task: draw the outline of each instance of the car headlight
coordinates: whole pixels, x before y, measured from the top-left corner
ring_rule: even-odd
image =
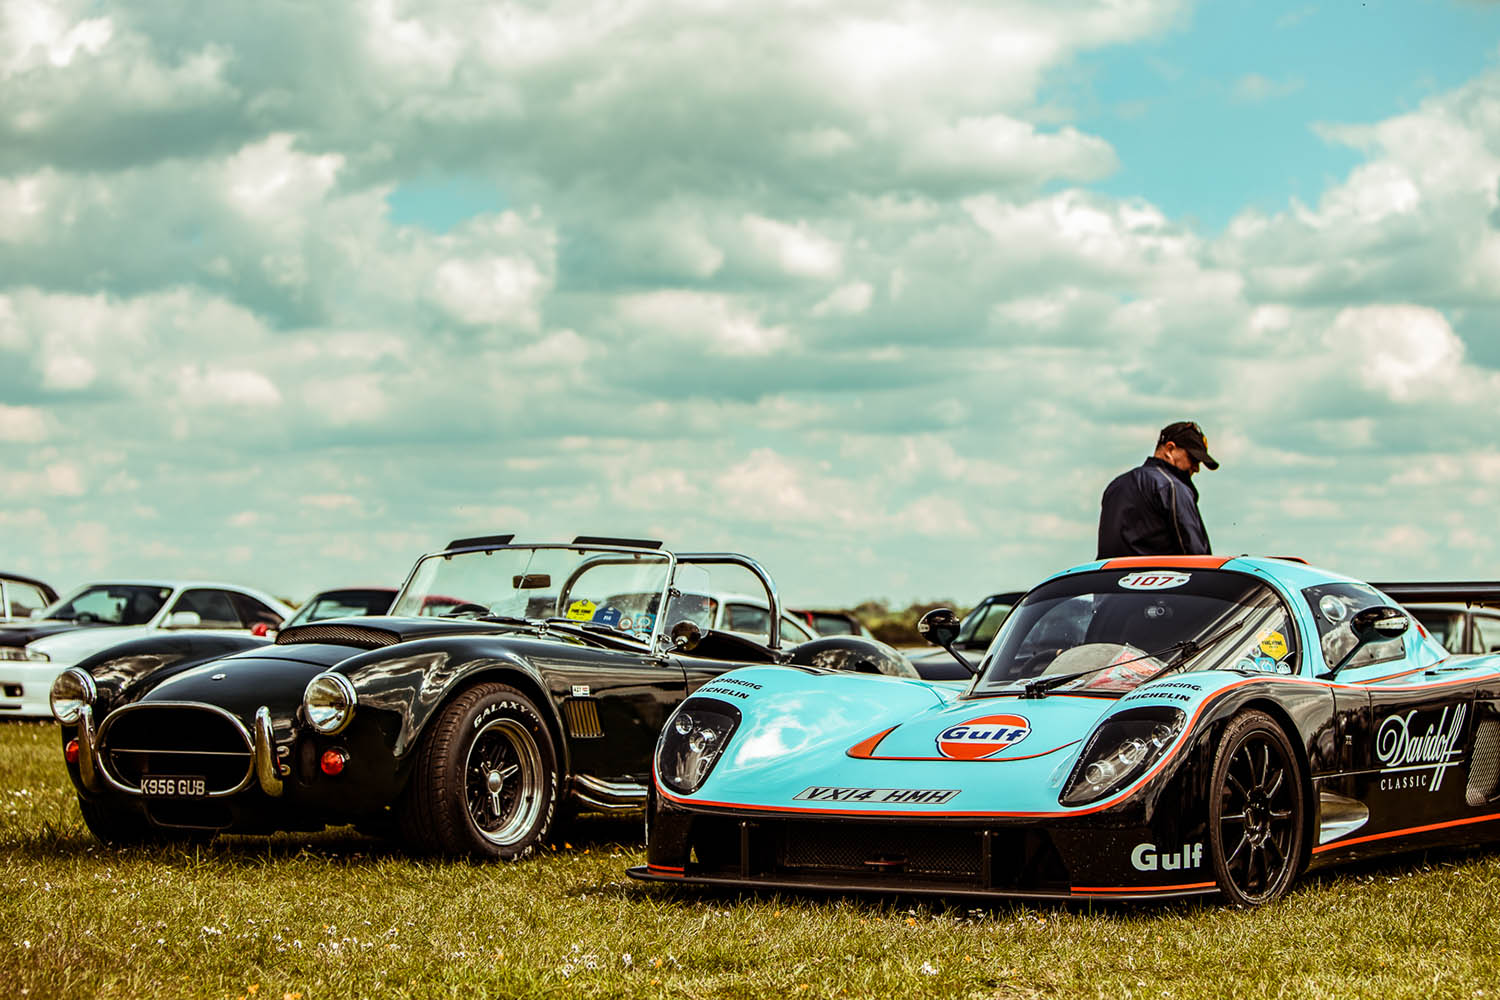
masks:
[[[321,733],[330,734],[337,733],[344,729],[352,718],[357,701],[357,696],[352,684],[343,674],[328,672],[317,675],[310,681],[305,690],[303,701],[304,716],[312,727]]]
[[[1097,729],[1080,755],[1059,799],[1061,804],[1071,806],[1089,803],[1111,794],[1137,778],[1163,757],[1184,727],[1186,716],[1180,709],[1166,707],[1145,707],[1125,711],[1112,717]]]
[[[86,671],[76,668],[69,668],[61,673],[53,682],[50,691],[50,704],[53,715],[60,722],[71,725],[77,722],[84,707],[93,705],[97,697],[97,690],[92,676]]]
[[[659,738],[656,753],[657,774],[665,785],[681,794],[690,794],[702,786],[741,721],[741,714],[736,707],[716,700],[701,698],[690,698],[682,704],[668,721]]]
[[[50,656],[45,653],[18,646],[5,646],[0,648],[0,660],[13,660],[43,662],[50,661]]]

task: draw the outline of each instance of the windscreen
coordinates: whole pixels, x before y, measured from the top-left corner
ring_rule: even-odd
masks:
[[[607,550],[572,546],[514,546],[424,557],[389,612],[398,616],[431,615],[536,619],[556,618],[600,625],[645,639],[655,628],[657,610],[666,589],[670,563],[666,554]]]
[[[976,694],[1018,689],[1037,677],[1079,674],[1078,678],[1052,686],[1051,691],[1109,695],[1123,694],[1170,665],[1191,669],[1228,669],[1289,674],[1297,668],[1294,634],[1286,606],[1268,586],[1251,576],[1222,571],[1103,571],[1061,577],[1034,590],[1012,612],[984,658]]]
[[[45,612],[45,617],[58,620],[117,625],[144,625],[152,620],[171,593],[171,588],[146,585],[106,584],[88,586],[60,601]]]

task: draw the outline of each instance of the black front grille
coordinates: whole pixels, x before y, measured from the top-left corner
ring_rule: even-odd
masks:
[[[1046,831],[1035,828],[987,828],[967,825],[819,820],[743,821],[704,816],[695,817],[688,837],[694,872],[817,883],[873,886],[902,884],[1042,891],[1067,890],[1070,875]]]
[[[102,760],[112,776],[128,787],[139,788],[144,775],[204,776],[209,794],[234,790],[249,778],[253,764],[253,749],[247,732],[235,718],[207,706],[144,703],[125,707],[109,716],[101,727],[99,738]]]
[[[400,635],[390,630],[364,626],[315,623],[291,627],[278,633],[275,643],[279,645],[310,643],[340,645],[364,649],[373,649],[393,645],[400,641]]]

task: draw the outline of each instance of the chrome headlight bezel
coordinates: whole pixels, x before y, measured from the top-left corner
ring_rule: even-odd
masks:
[[[319,674],[310,680],[304,692],[302,707],[303,717],[312,728],[325,735],[332,735],[343,731],[352,720],[357,702],[357,694],[351,682],[343,674],[330,671]]]
[[[82,669],[73,667],[65,670],[54,679],[49,692],[49,703],[53,716],[64,725],[76,724],[85,707],[93,707],[98,697],[97,687],[91,675]]]
[[[666,788],[679,794],[691,794],[701,787],[722,755],[742,720],[740,710],[732,704],[709,698],[689,698],[669,718],[659,737],[655,755],[656,775]]]
[[[1080,806],[1095,802],[1116,792],[1137,779],[1165,756],[1186,727],[1186,714],[1180,709],[1169,706],[1144,706],[1123,711],[1104,721],[1089,739],[1073,768],[1059,796],[1059,804],[1066,806]]]

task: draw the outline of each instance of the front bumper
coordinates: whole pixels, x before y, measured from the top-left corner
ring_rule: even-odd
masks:
[[[72,664],[47,661],[0,659],[0,717],[51,718],[50,693],[53,680]]]
[[[1160,810],[1150,821],[1138,811],[1048,819],[995,816],[954,818],[917,814],[904,818],[820,814],[774,815],[722,809],[700,810],[665,802],[653,792],[648,825],[647,865],[628,869],[629,876],[643,881],[750,889],[888,893],[954,897],[1007,897],[1049,899],[1156,899],[1218,892],[1208,854],[1206,825],[1175,810]]]

